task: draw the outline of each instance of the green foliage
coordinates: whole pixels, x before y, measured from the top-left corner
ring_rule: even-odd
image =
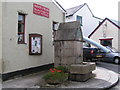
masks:
[[[50,84],[51,82],[52,84],[61,83],[65,81],[65,79],[66,81],[68,77],[68,73],[64,73],[68,70],[66,68],[62,66],[57,66],[59,67],[56,67],[52,69],[50,69],[50,71],[42,77]]]
[[[55,67],[55,69],[60,70],[62,70],[64,72],[68,72],[68,69],[66,67],[62,66],[59,66]]]

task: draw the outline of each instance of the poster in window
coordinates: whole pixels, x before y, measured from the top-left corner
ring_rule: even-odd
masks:
[[[30,34],[30,41],[29,54],[32,55],[41,55],[42,53],[42,35],[38,34]]]

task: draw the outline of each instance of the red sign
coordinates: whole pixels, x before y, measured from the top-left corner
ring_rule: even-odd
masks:
[[[33,13],[38,15],[43,16],[49,18],[49,8],[47,8],[45,7],[34,3],[33,6]]]

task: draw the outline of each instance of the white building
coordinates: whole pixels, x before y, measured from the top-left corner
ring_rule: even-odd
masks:
[[[111,20],[107,18],[105,18],[94,30],[89,36],[89,38],[90,38],[95,41],[103,45],[104,46],[109,46],[115,48],[120,51],[119,42],[119,38],[120,26],[120,22],[119,21]]]
[[[55,23],[57,23],[64,22],[65,18],[65,13],[64,9],[55,2],[51,1],[53,0],[48,0],[51,2],[0,2],[0,74],[2,75],[2,79],[5,80],[16,75],[23,74],[35,71],[40,70],[52,64],[54,60],[54,54],[52,38],[52,33],[54,29]]]
[[[120,22],[120,0],[118,4],[118,20]],[[120,30],[118,31],[118,38],[120,39]],[[120,40],[118,40],[118,47],[120,49]],[[120,26],[120,23],[119,23],[119,26]],[[120,50],[119,51],[120,51]]]
[[[81,5],[80,5],[66,10],[67,14],[66,12],[66,21],[65,19],[66,22],[75,21],[80,21],[82,30],[84,35],[84,36],[88,37],[93,30],[98,26],[102,19],[95,17],[87,4],[86,3]]]

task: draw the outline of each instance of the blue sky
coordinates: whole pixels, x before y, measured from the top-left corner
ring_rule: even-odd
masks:
[[[104,18],[106,17],[111,19],[118,20],[118,3],[120,0],[55,0],[58,1],[63,7],[64,8],[66,9],[76,6],[86,3],[87,3],[90,8],[95,16],[101,18],[105,19]]]

